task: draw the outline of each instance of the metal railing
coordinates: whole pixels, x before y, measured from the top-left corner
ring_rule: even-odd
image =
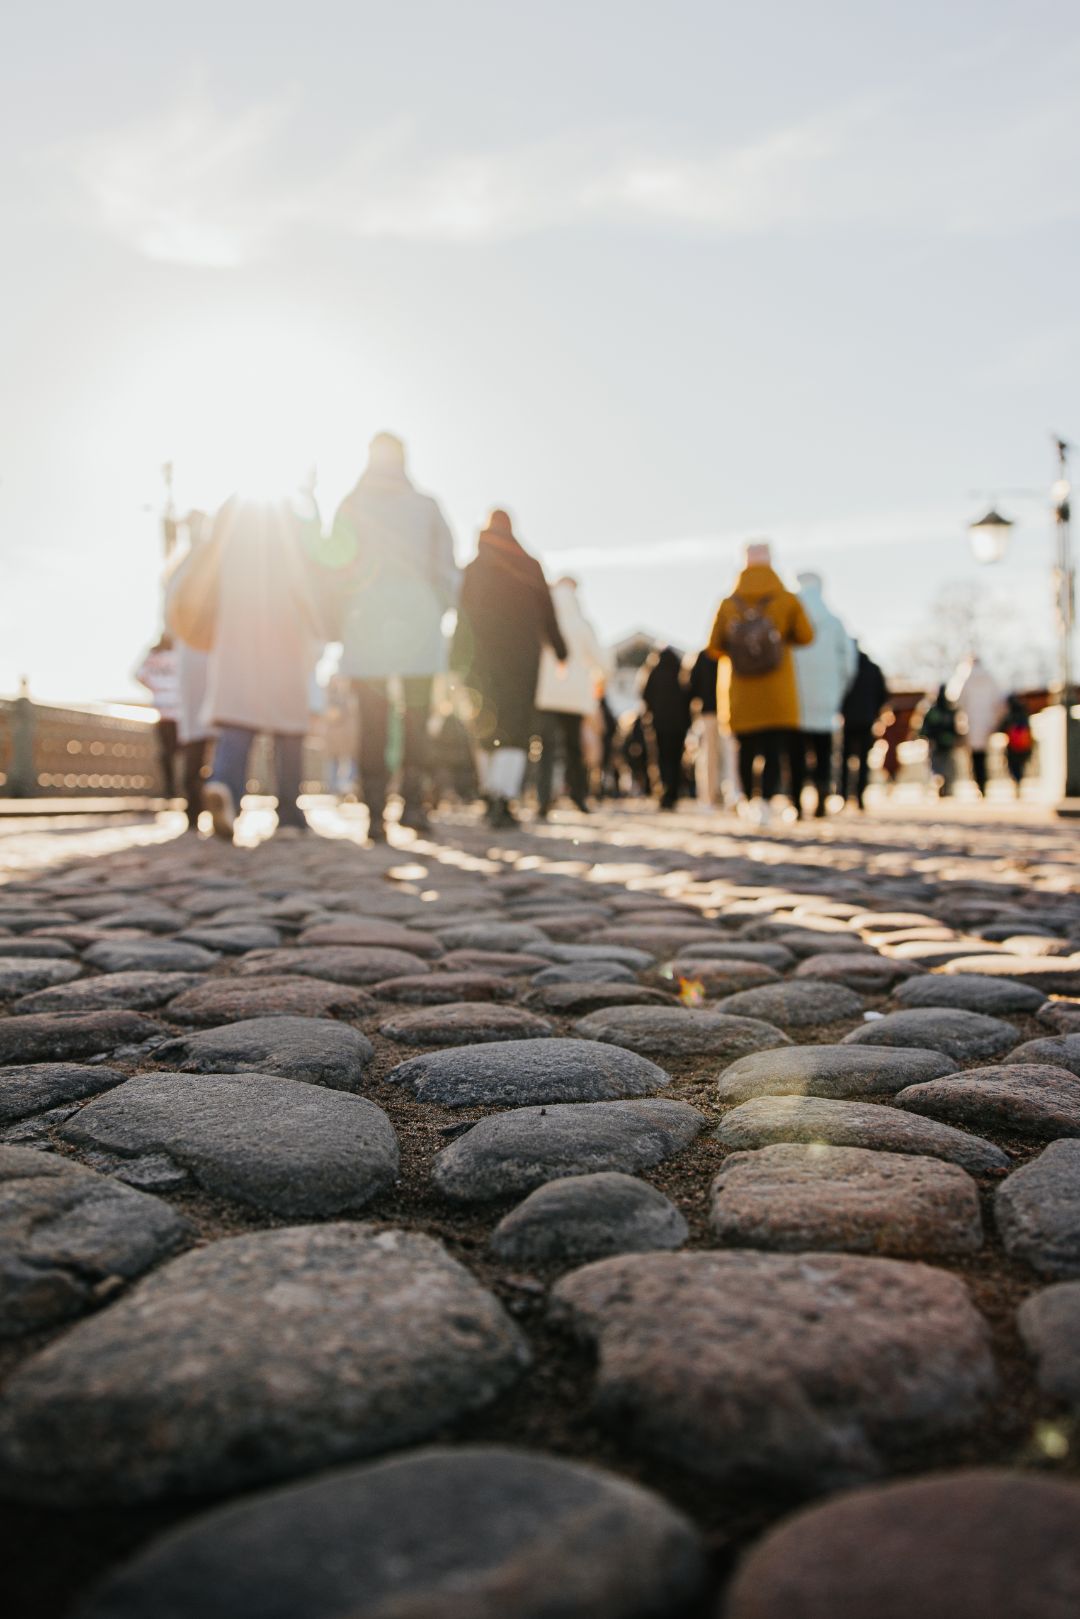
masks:
[[[142,712],[137,705],[88,705],[80,707],[40,703],[27,696],[0,700],[0,799],[124,799],[161,800],[165,790],[159,754],[155,711],[148,707]],[[267,738],[260,738],[252,753],[247,791],[261,793],[274,791],[272,751]],[[308,737],[304,753],[304,791],[323,791],[325,753],[320,736]]]

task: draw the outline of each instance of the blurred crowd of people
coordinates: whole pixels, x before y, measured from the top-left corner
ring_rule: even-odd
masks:
[[[448,795],[465,802],[481,797],[492,828],[512,826],[527,791],[544,819],[562,791],[582,813],[604,796],[653,795],[668,812],[689,792],[707,811],[725,807],[764,823],[782,796],[801,820],[809,786],[816,818],[849,802],[864,808],[872,748],[882,738],[886,777],[895,779],[898,751],[885,676],[827,603],[819,574],[801,572],[796,591],[784,585],[765,541],[748,545],[742,571],[718,607],[707,643],[685,658],[672,646],[656,647],[641,671],[636,700],[618,712],[612,703],[612,663],[584,610],[572,577],[549,583],[502,508],[491,511],[471,561],[459,571],[449,527],[437,502],[412,484],[401,440],[384,432],[372,441],[366,467],[325,531],[311,489],[286,502],[230,498],[212,519],[193,512],[186,521],[189,545],[165,583],[165,632],[136,671],[158,710],[162,776],[167,796],[183,793],[192,830],[205,808],[219,837],[231,838],[248,782],[252,747],[259,734],[272,739],[279,830],[302,832],[303,745],[314,725],[322,736],[325,778],[319,786],[364,800],[372,841],[385,839],[391,786],[396,783],[401,825],[423,832],[432,806]],[[989,738],[1003,730],[1009,771],[1018,788],[1033,744],[1023,700],[1004,694],[977,657],[971,657],[915,716],[940,793],[952,793],[959,753],[967,749],[977,790],[986,792]],[[331,643],[340,644],[340,663],[326,687],[314,675]]]

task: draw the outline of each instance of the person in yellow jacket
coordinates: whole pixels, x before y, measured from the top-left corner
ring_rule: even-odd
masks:
[[[773,567],[769,544],[757,541],[748,545],[743,569],[731,594],[721,602],[713,626],[708,649],[718,660],[718,717],[721,728],[729,727],[737,741],[740,780],[749,804],[760,790],[760,819],[767,819],[769,800],[779,791],[781,762],[788,737],[799,725],[798,693],[791,646],[810,644],[814,638],[813,627],[798,597],[785,588]],[[763,763],[759,790],[755,780],[758,759]]]

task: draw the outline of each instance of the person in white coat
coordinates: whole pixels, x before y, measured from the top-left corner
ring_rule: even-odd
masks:
[[[980,794],[985,797],[987,782],[987,751],[991,737],[1000,727],[1006,696],[992,674],[975,653],[958,665],[946,688],[946,694],[955,704],[964,719],[964,739],[970,752],[972,775]]]
[[[587,811],[587,776],[582,747],[582,721],[597,708],[599,699],[598,691],[609,676],[609,660],[581,606],[574,578],[562,577],[551,588],[551,598],[567,652],[566,660],[559,660],[553,648],[546,644],[542,650],[536,692],[537,725],[543,748],[536,781],[540,816],[545,817],[551,807],[556,757],[561,748],[567,792],[578,810]]]
[[[269,733],[274,739],[279,828],[307,828],[299,805],[302,745],[309,726],[309,682],[326,638],[312,553],[318,535],[318,516],[312,500],[261,502],[233,498],[216,515],[210,542],[217,549],[217,601],[214,643],[208,664],[204,719],[218,734],[210,776],[202,796],[217,835],[230,840],[245,787],[250,750],[257,733]]]
[[[386,760],[392,677],[403,701],[402,824],[419,831],[428,826],[424,798],[430,782],[429,725],[434,677],[447,669],[448,644],[441,625],[446,612],[456,604],[460,582],[451,533],[437,501],[415,488],[407,474],[404,444],[395,435],[382,432],[371,441],[367,467],[336,513],[330,548],[344,594],[342,675],[355,682],[360,724],[358,764],[361,787],[369,813],[369,837],[380,842],[385,836],[383,820],[389,777]]]
[[[856,645],[839,618],[825,603],[821,576],[811,571],[798,574],[799,598],[814,630],[813,642],[793,649],[799,712],[799,728],[791,739],[789,758],[792,798],[798,818],[802,817],[801,795],[810,769],[817,796],[815,816],[822,819],[826,813],[826,802],[832,781],[834,742],[842,702],[856,671],[857,657]]]

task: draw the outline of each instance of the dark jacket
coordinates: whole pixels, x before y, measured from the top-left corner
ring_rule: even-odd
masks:
[[[959,740],[959,722],[956,707],[946,695],[945,688],[941,687],[935,699],[921,716],[920,733],[934,752],[949,753],[955,748]]]
[[[700,701],[702,714],[717,714],[717,659],[705,648],[697,656],[690,671],[688,679],[688,687],[690,698]]]
[[[678,733],[684,737],[690,722],[690,697],[682,678],[681,662],[678,653],[670,646],[652,655],[645,667],[642,698],[656,732]]]
[[[853,730],[868,730],[872,728],[888,698],[888,691],[884,675],[879,666],[860,648],[858,652],[858,660],[855,675],[842,704],[842,716],[845,726]]]
[[[542,569],[507,528],[489,528],[480,535],[478,555],[464,570],[451,658],[452,666],[477,693],[482,703],[476,731],[481,747],[496,741],[509,747],[527,747],[531,733],[541,646],[548,643],[560,660],[568,655]]]

